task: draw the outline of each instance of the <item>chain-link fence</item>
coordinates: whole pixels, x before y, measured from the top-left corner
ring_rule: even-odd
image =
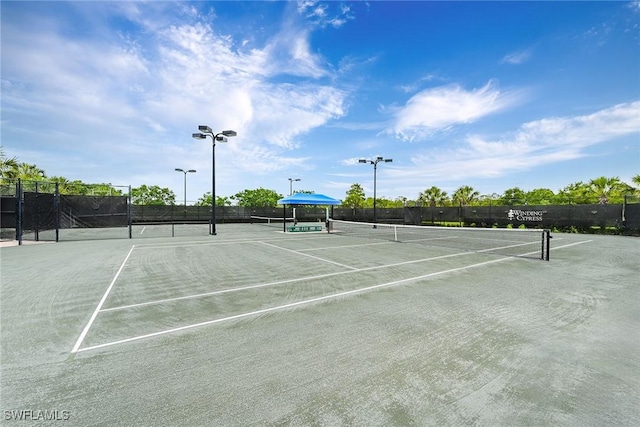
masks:
[[[88,194],[70,195],[60,193],[60,183],[50,182],[1,179],[0,183],[1,201],[1,221],[2,239],[15,239],[21,244],[23,240],[44,241],[58,241],[61,237],[61,230],[107,228],[120,229],[121,233],[115,233],[114,237],[126,237],[130,232],[129,187],[111,186],[108,194],[95,194],[91,185],[79,190]],[[91,233],[87,233],[87,238],[91,238]]]
[[[232,206],[216,206],[216,223],[222,223],[229,222],[233,223],[244,222],[250,222],[252,216],[268,217],[272,218],[295,217],[298,221],[307,222],[313,222],[325,219],[326,213],[325,208],[308,206],[298,207],[287,206],[285,212],[283,207],[254,207]],[[159,205],[133,205],[132,210],[132,220],[134,224],[143,224],[169,222],[201,223],[210,221],[212,216],[211,206]]]
[[[625,229],[640,234],[640,195],[627,195],[625,197],[622,212],[622,219]]]
[[[474,206],[436,207],[428,206],[409,206],[402,208],[388,208],[376,209],[375,214],[373,208],[335,208],[333,219],[371,222],[375,221],[383,223],[397,223],[417,225],[466,226],[477,227],[510,227],[547,228],[559,231],[593,232],[604,231],[614,233],[638,234],[640,230],[640,196],[626,196],[624,204],[589,204]]]
[[[80,189],[82,194],[61,194],[59,183],[0,179],[0,237],[4,240],[71,240],[101,238],[131,238],[132,225],[165,224],[210,224],[212,217],[211,206],[155,205],[130,205],[130,187],[111,186],[107,193],[97,194],[89,186]],[[546,228],[559,231],[596,232],[603,231],[613,233],[640,234],[640,195],[627,195],[623,204],[514,205],[437,207],[431,206],[407,206],[403,208],[357,208],[332,207],[330,217],[341,220],[422,225],[448,225],[453,226]],[[254,207],[230,206],[216,206],[215,219],[217,223],[251,222],[251,217],[294,218],[301,222],[325,221],[327,209],[321,206]]]

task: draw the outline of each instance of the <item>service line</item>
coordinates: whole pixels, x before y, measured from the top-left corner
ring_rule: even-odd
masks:
[[[500,258],[493,260],[487,261],[466,266],[445,270],[405,279],[385,283],[323,296],[286,304],[254,311],[198,323],[170,329],[153,333],[133,337],[102,344],[91,346],[76,350],[76,352],[87,351],[140,340],[192,329],[213,324],[262,314],[319,302],[387,287],[429,278],[436,276],[455,272],[513,259],[511,258]]]
[[[436,260],[473,254],[469,252],[462,252],[460,253],[450,254],[427,258],[405,261],[389,264],[379,265],[354,269],[342,271],[311,276],[306,276],[290,279],[231,288],[213,291],[197,294],[156,300],[133,304],[102,309],[99,311],[103,312],[114,311],[150,305],[160,304],[174,301],[198,298],[259,288],[299,282],[303,282],[337,276],[393,267]]]
[[[285,309],[319,302],[382,288],[411,282],[446,274],[483,266],[513,259],[515,257],[505,257],[464,266],[440,271],[409,278],[337,293],[254,311],[179,327],[101,344],[83,348],[79,348],[84,338],[117,278],[134,248],[133,246],[95,311],[92,317],[72,351],[73,353],[103,348],[115,345],[173,333],[213,324],[262,314]],[[267,284],[263,284],[237,288],[192,296],[182,297],[159,301],[138,304],[103,310],[104,311],[120,309],[163,302],[196,297],[257,287],[270,286],[276,284],[310,279],[308,277]],[[403,262],[386,266],[398,265],[471,254],[469,251],[426,259]],[[365,270],[369,270],[382,267],[382,266],[333,273],[315,277],[325,277],[342,274],[347,274]],[[554,249],[560,249],[590,242],[593,240],[587,240],[560,246]],[[534,251],[520,256],[538,253]]]
[[[75,353],[79,351],[79,348],[96,318],[100,310],[104,304],[110,292],[123,269],[127,262],[135,247],[135,245],[133,245],[122,263],[103,296],[98,305],[94,311],[89,321],[83,330],[72,350],[71,353]]]

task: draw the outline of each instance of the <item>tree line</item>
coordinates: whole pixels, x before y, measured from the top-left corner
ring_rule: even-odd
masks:
[[[556,192],[546,188],[539,188],[529,191],[525,191],[517,187],[509,188],[501,194],[482,194],[471,186],[461,186],[450,195],[435,185],[427,188],[412,199],[403,196],[392,200],[384,197],[376,197],[375,203],[378,208],[398,208],[408,206],[471,206],[520,204],[524,205],[579,204],[617,204],[623,202],[625,195],[640,196],[640,174],[636,174],[630,184],[622,181],[617,177],[598,177],[585,182],[580,181],[570,184]],[[46,185],[58,184],[59,194],[114,196],[127,194],[122,188],[114,186],[109,183],[90,184],[57,176],[47,176],[45,171],[33,164],[21,162],[16,158],[8,158],[0,147],[0,178],[4,180],[21,180],[27,182],[42,182],[39,191],[47,191]],[[269,189],[247,189],[230,196],[216,196],[216,206],[276,207],[283,195]],[[132,204],[137,205],[176,205],[176,195],[172,190],[155,185],[142,185],[131,189]],[[354,183],[346,192],[346,196],[342,202],[342,207],[355,208],[371,208],[374,204],[373,196],[366,196],[363,187],[358,183]],[[198,199],[195,206],[210,206],[212,202],[211,192],[207,192]]]
[[[376,197],[376,207],[385,208],[397,208],[407,206],[428,206],[432,207],[463,206],[512,205],[514,204],[529,205],[595,204],[616,204],[623,203],[626,195],[640,196],[640,174],[636,174],[632,179],[632,184],[628,184],[622,181],[617,177],[598,177],[585,182],[580,181],[566,186],[557,192],[547,188],[538,188],[527,192],[517,187],[509,188],[501,194],[482,194],[469,185],[461,186],[450,195],[435,185],[419,193],[415,199],[409,199],[405,197],[399,197],[394,200]],[[346,193],[346,197],[342,202],[343,206],[353,208],[364,208],[373,207],[373,197],[366,197],[361,184],[353,184]]]

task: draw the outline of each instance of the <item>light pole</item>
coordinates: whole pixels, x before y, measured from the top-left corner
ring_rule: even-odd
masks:
[[[373,210],[374,208],[373,217],[373,223],[374,223],[373,227],[376,228],[377,219],[376,208],[376,184],[377,176],[376,178],[377,170],[377,164],[380,162],[385,162],[385,163],[394,161],[391,159],[385,159],[379,155],[375,160],[359,159],[359,163],[365,163],[363,164],[369,163],[374,166],[374,185]]]
[[[291,196],[293,194],[292,191],[292,182],[297,181],[301,181],[301,179],[299,178],[294,179],[292,178],[288,178],[288,179],[290,183],[290,191],[289,195]]]
[[[187,183],[187,178],[186,178],[188,173],[196,173],[196,170],[192,169],[186,170],[179,168],[175,168],[175,171],[184,173],[184,200],[185,212],[186,214],[187,198],[187,188],[186,181]]]
[[[219,133],[214,133],[210,127],[205,125],[199,125],[199,133],[193,133],[192,137],[196,139],[205,139],[208,135],[212,140],[212,204],[210,225],[210,229],[209,231],[210,235],[216,235],[216,217],[215,213],[216,209],[215,190],[215,147],[216,141],[227,142],[227,137],[235,137],[238,132],[231,130],[226,130]]]

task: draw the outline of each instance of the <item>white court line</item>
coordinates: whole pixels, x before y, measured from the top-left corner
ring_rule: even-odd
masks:
[[[464,270],[495,263],[513,259],[515,257],[505,257],[461,267],[441,271],[406,279],[399,280],[371,286],[296,302],[292,303],[227,317],[157,332],[97,345],[86,347],[81,349],[77,348],[82,341],[77,342],[72,353],[97,349],[172,333],[227,321],[261,314],[293,307],[331,299],[347,295],[351,295],[371,290],[409,282],[428,278],[440,275]],[[588,240],[564,245],[554,249],[559,249],[591,242],[593,240]],[[462,253],[453,254],[432,258],[433,259],[474,254],[467,252]],[[115,280],[115,278],[99,306],[101,306]],[[421,260],[417,260],[400,263],[397,265],[423,261]],[[523,256],[539,253],[538,251],[518,255]],[[355,271],[349,271],[345,272],[335,273],[333,275],[351,273]],[[90,325],[87,325],[82,335],[86,334]],[[97,309],[92,318],[92,322],[97,314]],[[127,258],[127,260],[133,250],[133,246]],[[124,263],[118,273],[122,270]],[[257,286],[267,286],[266,285],[255,285]],[[378,268],[379,267],[373,267],[369,269]],[[179,299],[186,298],[181,296]]]
[[[353,270],[357,270],[357,268],[346,265],[322,258],[314,256],[309,254],[301,253],[301,252],[285,248],[275,245],[261,241],[258,242],[258,243],[289,252],[308,257],[321,261],[329,263],[336,265]]]
[[[320,250],[337,249],[366,246],[383,245],[397,244],[400,242],[389,240],[378,242],[373,243],[359,244],[350,245],[334,246],[315,248],[300,249],[297,251],[301,252],[314,251]],[[449,239],[449,237],[443,237],[441,238],[419,239],[415,240],[401,241],[401,243],[411,243],[416,241],[427,240],[436,240]]]
[[[256,243],[262,241],[292,241],[281,238],[274,238],[272,239],[263,239],[259,240],[251,239],[244,239],[224,240],[212,242],[213,241],[207,241],[184,243],[176,243],[172,242],[164,243],[138,243],[136,249],[145,249],[168,248],[196,247],[201,246],[212,246],[232,244],[243,243]],[[314,239],[325,238],[327,237],[304,237],[304,239]]]
[[[370,243],[362,244],[345,245],[337,246],[331,246],[315,248],[309,248],[299,249],[296,251],[303,252],[323,250],[339,249],[348,248],[368,246],[396,244],[398,242],[390,241],[383,241],[381,242]]]
[[[268,308],[198,323],[170,329],[111,342],[87,347],[77,350],[79,352],[97,349],[163,335],[200,327],[231,320],[239,319],[298,306],[304,305],[355,294],[391,286],[424,279],[440,275],[477,267],[512,259],[512,257],[507,258],[501,258],[474,264],[467,266],[450,269],[410,278],[385,283],[333,294]]]
[[[198,298],[221,294],[241,291],[284,284],[288,284],[297,282],[314,280],[337,276],[341,275],[358,273],[367,271],[387,268],[442,259],[473,254],[469,252],[450,254],[395,263],[355,269],[353,270],[343,271],[312,276],[307,276],[291,279],[232,288],[208,292],[199,294],[170,298],[139,303],[128,305],[102,309],[101,312],[115,311],[125,309],[176,301],[181,300]]]
[[[83,330],[72,350],[71,353],[75,353],[79,351],[79,348],[87,334],[99,312],[102,306],[106,300],[112,288],[127,262],[135,247],[135,245],[133,245],[124,260],[110,284],[95,310],[92,315],[88,323]]]
[[[594,240],[587,240],[585,241],[581,241],[564,245],[562,246],[554,247],[550,247],[550,250],[565,248],[582,244],[591,242]]]
[[[156,249],[173,248],[196,247],[209,246],[228,245],[246,243],[253,243],[258,242],[255,240],[235,240],[231,241],[205,242],[177,243],[155,243],[141,244],[137,245],[137,249]]]
[[[341,275],[399,266],[448,258],[462,256],[470,256],[480,252],[490,251],[496,248],[479,251],[467,251],[433,257],[375,266],[362,268],[355,268],[350,266],[351,270],[297,278],[245,286],[226,289],[197,294],[151,301],[103,309],[100,312],[114,311],[144,306],[153,305],[181,300],[191,299],[247,290],[278,285],[319,279]],[[505,246],[498,249],[503,249],[521,246],[523,244]],[[518,255],[520,256],[538,254],[538,251]],[[363,246],[370,245],[365,243]]]
[[[142,235],[146,227],[147,226],[143,226],[143,227],[139,234]]]

